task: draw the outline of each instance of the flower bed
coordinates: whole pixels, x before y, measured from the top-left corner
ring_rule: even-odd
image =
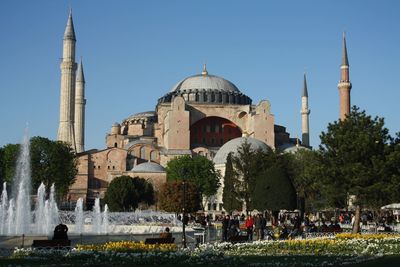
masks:
[[[116,242],[108,242],[104,244],[88,245],[77,245],[75,250],[82,251],[108,251],[123,252],[135,253],[158,252],[170,252],[178,250],[176,244],[146,244],[142,241],[143,242],[121,241]]]
[[[339,234],[334,238],[321,238],[275,241],[262,241],[238,244],[224,243],[204,244],[192,250],[179,248],[174,244],[166,244],[154,245],[124,241],[118,242],[110,242],[99,245],[79,245],[74,249],[70,251],[23,249],[16,249],[12,257],[16,259],[28,259],[34,261],[43,261],[55,263],[59,262],[66,266],[69,261],[73,265],[83,264],[92,265],[110,265],[121,266],[125,265],[136,266],[150,265],[179,266],[197,265],[208,266],[239,266],[244,264],[255,266],[319,266],[353,264],[390,255],[400,256],[400,235],[394,235],[374,234],[366,235]]]

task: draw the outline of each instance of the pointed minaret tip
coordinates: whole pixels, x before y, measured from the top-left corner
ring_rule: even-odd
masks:
[[[81,63],[79,63],[76,75],[76,81],[80,81],[84,83],[85,81],[83,69],[83,63],[82,56],[80,62]]]
[[[71,39],[76,41],[75,33],[74,28],[72,14],[72,8],[70,8],[70,10],[68,18],[67,24],[64,35],[64,39]]]
[[[206,62],[203,66],[202,76],[203,74],[203,76],[207,76],[208,74],[208,72],[206,66]]]
[[[343,32],[343,43],[342,60],[342,66],[349,66],[347,51],[346,40],[346,34],[347,33]]]
[[[308,91],[307,86],[306,73],[304,73],[304,77],[303,88],[302,97],[308,97]]]

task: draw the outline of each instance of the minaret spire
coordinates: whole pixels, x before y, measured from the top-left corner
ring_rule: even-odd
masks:
[[[74,28],[73,20],[72,15],[72,9],[71,7],[68,19],[66,28],[64,34],[64,40],[69,39],[76,41],[75,33]]]
[[[342,66],[347,65],[345,66],[349,66],[347,51],[346,42],[346,35],[344,31],[343,34],[343,43],[342,47],[343,45],[342,56]]]
[[[342,56],[341,69],[341,73],[340,80],[338,86],[340,98],[340,119],[342,120],[346,118],[346,117],[350,112],[350,107],[351,103],[350,98],[350,91],[352,87],[352,85],[349,78],[349,64],[347,51],[346,38],[345,33],[343,33]]]
[[[71,145],[74,150],[76,149],[74,126],[75,115],[75,76],[77,65],[75,62],[75,46],[76,40],[72,17],[72,12],[70,11],[63,39],[63,57],[60,65],[61,73],[60,100],[60,116],[57,140],[65,142]]]
[[[74,124],[75,134],[76,148],[76,152],[79,153],[84,151],[84,141],[85,111],[85,107],[86,103],[85,94],[85,81],[83,69],[83,63],[82,57],[78,66],[76,77],[76,81],[75,88],[76,86],[75,107],[75,120]]]
[[[304,72],[303,84],[302,97],[301,96],[302,104],[301,111],[300,111],[302,118],[302,144],[306,146],[310,146],[309,137],[309,115],[311,111],[310,110],[308,106],[308,93],[306,75]]]

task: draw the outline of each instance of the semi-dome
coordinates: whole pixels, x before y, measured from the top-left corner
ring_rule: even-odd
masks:
[[[252,100],[247,96],[240,92],[240,90],[231,82],[221,77],[209,74],[204,66],[203,72],[201,74],[190,76],[182,80],[172,87],[169,92],[158,100],[158,103],[167,103],[172,102],[173,98],[177,96],[180,96],[184,98],[186,102],[208,103],[229,104],[242,104],[244,105],[251,104]]]
[[[132,115],[127,118],[126,120],[132,119],[147,118],[155,117],[157,115],[155,111],[148,111],[144,112],[140,112]]]
[[[246,142],[250,144],[250,148],[253,150],[257,150],[260,149],[266,152],[268,149],[268,145],[262,141],[258,139],[249,137],[240,137],[233,139],[226,143],[219,149],[214,158],[213,161],[216,164],[224,164],[226,163],[226,159],[229,153],[233,153],[236,154],[238,150],[242,145],[242,144]]]
[[[165,168],[158,164],[153,162],[146,162],[137,165],[131,170],[132,172],[143,173],[163,173],[165,172]]]

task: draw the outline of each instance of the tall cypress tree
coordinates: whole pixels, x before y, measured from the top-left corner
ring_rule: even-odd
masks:
[[[238,196],[235,190],[235,185],[237,182],[237,178],[233,169],[232,160],[232,155],[230,152],[227,157],[226,164],[226,166],[224,178],[224,186],[223,195],[222,197],[224,208],[228,213],[230,213],[234,210],[241,210],[242,206],[242,202],[238,199]]]

